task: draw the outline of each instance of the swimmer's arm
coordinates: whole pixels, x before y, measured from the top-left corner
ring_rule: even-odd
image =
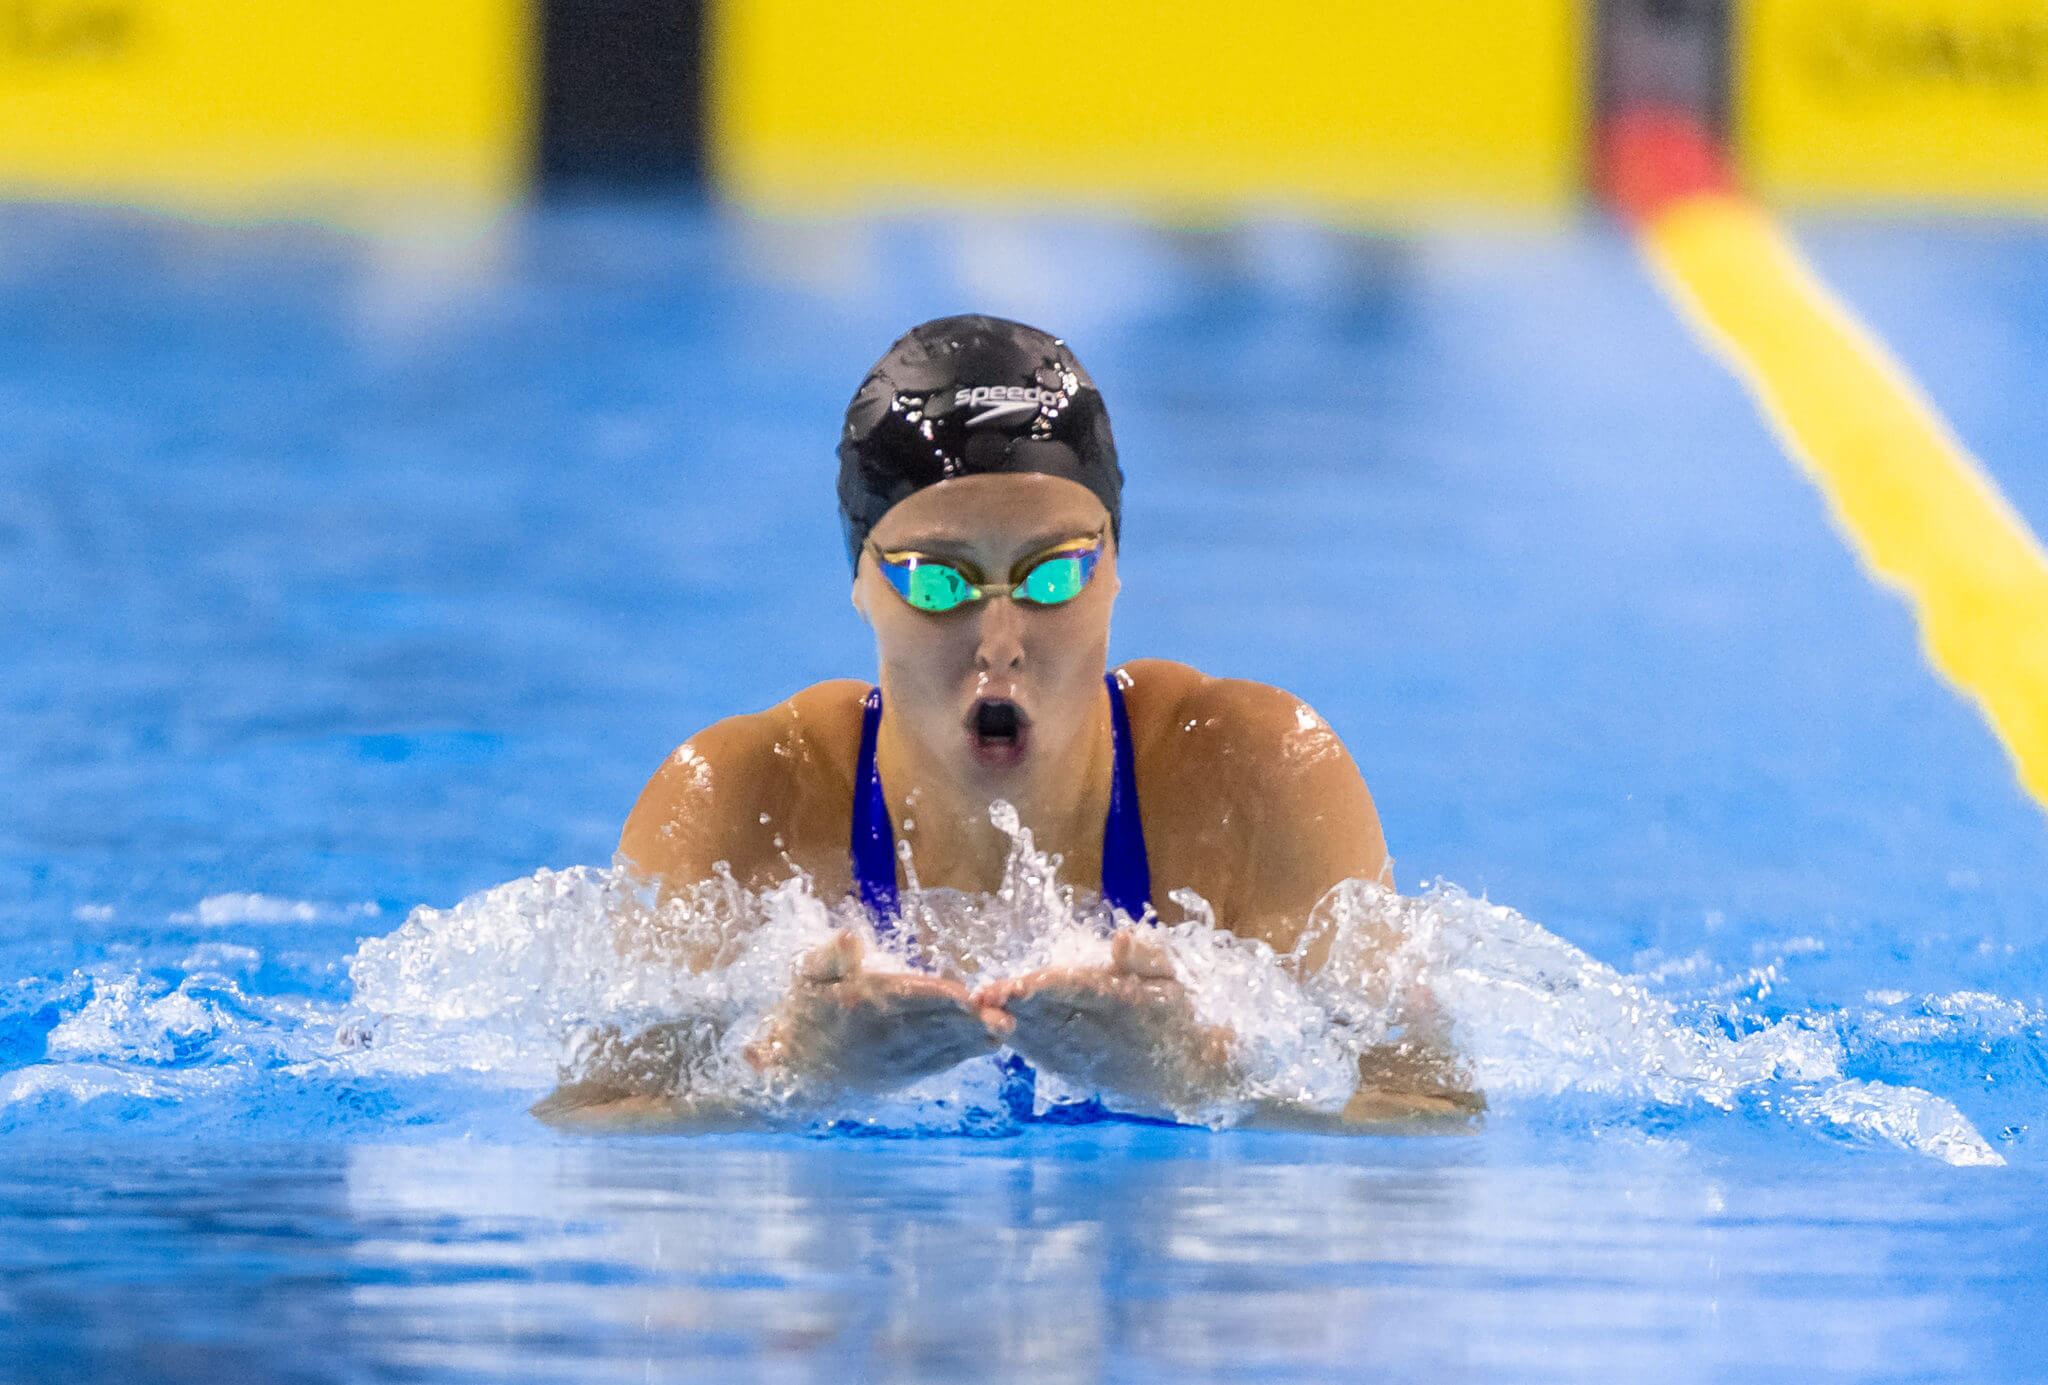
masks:
[[[801,959],[793,988],[742,1053],[746,1063],[802,1105],[843,1092],[868,1093],[891,1090],[997,1048],[1010,1023],[1007,1016],[975,1006],[960,983],[929,975],[867,971],[862,965],[864,944],[857,935],[842,931]],[[726,1037],[723,1024],[689,1020],[655,1025],[630,1037],[608,1034],[589,1051],[577,1077],[531,1107],[533,1115],[561,1129],[699,1132],[760,1124],[761,1100],[717,1081],[698,1091],[694,1072]]]
[[[1220,814],[1244,826],[1232,835],[1239,854],[1226,897],[1217,901],[1220,923],[1241,936],[1261,939],[1283,954],[1293,949],[1312,910],[1334,884],[1351,878],[1391,884],[1391,868],[1376,807],[1355,762],[1333,729],[1304,702],[1281,689],[1242,680],[1210,679],[1182,705],[1185,719],[1215,728],[1201,759],[1218,771],[1211,780],[1224,786]]]
[[[851,746],[857,745],[864,682],[843,680],[815,685],[767,712],[725,720],[692,737],[653,776],[625,825],[619,851],[621,862],[669,895],[710,879],[722,861],[741,885],[758,889],[781,883],[792,867],[784,842],[810,793],[846,805],[852,798]],[[865,969],[858,937],[843,931],[801,961],[793,985],[745,1056],[756,1069],[816,1089],[887,1090],[996,1047],[1008,1018],[978,1010],[958,983],[920,975]],[[700,1097],[684,1089],[692,1057],[722,1037],[699,1024],[679,1021],[614,1039],[586,1073],[535,1105],[533,1114],[561,1128],[706,1130],[759,1121],[759,1114],[729,1096]],[[842,819],[831,834],[842,843],[847,829]],[[708,967],[713,958],[696,954],[689,964]],[[822,890],[842,885],[817,877]]]
[[[1315,902],[1340,878],[1380,876],[1386,856],[1371,798],[1340,742],[1297,698],[1261,684],[1192,676],[1167,717],[1154,719],[1169,744],[1149,746],[1151,761],[1184,778],[1153,781],[1168,809],[1151,817],[1153,826],[1192,833],[1191,840],[1214,846],[1212,870],[1201,882],[1224,927],[1288,951]],[[1115,935],[1109,965],[1051,967],[984,986],[973,999],[1012,1018],[1010,1045],[1042,1069],[1166,1109],[1194,1113],[1228,1097],[1240,1080],[1231,1063],[1231,1032],[1201,1022],[1165,947],[1132,929]],[[1140,678],[1169,672],[1140,669]]]
[[[727,862],[736,873],[752,874],[765,846],[772,850],[773,832],[759,821],[786,789],[786,774],[775,752],[774,711],[725,719],[696,734],[673,752],[649,780],[624,825],[618,849],[622,863],[669,893],[712,878],[717,862]]]
[[[1223,690],[1236,704],[1228,722],[1242,739],[1231,757],[1243,769],[1230,780],[1240,786],[1235,809],[1253,826],[1241,891],[1219,920],[1241,936],[1261,938],[1283,954],[1293,951],[1313,910],[1331,888],[1343,880],[1364,879],[1392,886],[1391,864],[1375,806],[1356,764],[1336,733],[1304,703],[1284,691],[1256,684],[1236,684]],[[1437,1027],[1418,1011],[1404,1027],[1407,1038],[1361,1055],[1359,1084],[1346,1106],[1334,1116],[1276,1107],[1261,1113],[1257,1124],[1304,1128],[1424,1132],[1466,1130],[1485,1105],[1482,1095],[1467,1090],[1450,1047],[1431,1031]],[[1321,966],[1327,941],[1311,940],[1301,963],[1310,972]],[[1426,996],[1412,1002],[1426,1008]]]
[[[790,875],[790,851],[820,796],[836,805],[851,804],[852,752],[858,741],[861,700],[869,686],[856,680],[834,680],[814,685],[762,712],[728,718],[707,728],[679,747],[653,775],[624,825],[618,853],[634,870],[671,892],[710,879],[718,862],[726,862],[741,885],[759,889],[778,884]]]
[[[713,878],[718,862],[749,871],[760,847],[743,828],[758,821],[779,786],[775,739],[775,708],[768,712],[725,719],[692,737],[668,757],[645,786],[623,828],[616,862],[654,885],[663,899]],[[593,1131],[658,1130],[712,1130],[746,1123],[747,1113],[729,1100],[704,1102],[681,1090],[681,1075],[721,1037],[689,1022],[654,1025],[631,1036],[611,1034],[575,1080],[567,1081],[530,1108],[533,1115],[559,1129]],[[652,930],[621,930],[617,943],[630,952],[651,947],[666,959],[701,971],[715,964],[714,952]]]

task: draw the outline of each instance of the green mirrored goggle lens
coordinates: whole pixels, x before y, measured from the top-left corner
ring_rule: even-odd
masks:
[[[909,603],[917,609],[929,612],[945,612],[980,597],[982,593],[957,570],[944,564],[920,561],[902,570],[905,580],[896,584]]]
[[[876,552],[885,577],[911,607],[929,613],[943,613],[984,598],[988,593],[952,565],[910,553],[895,558]],[[1013,599],[1044,605],[1062,604],[1078,596],[1086,587],[1102,551],[1099,542],[1090,547],[1054,552],[1035,564],[1009,593]]]
[[[1046,560],[1033,567],[1011,595],[1024,600],[1047,605],[1064,603],[1079,595],[1088,581],[1090,564],[1084,563],[1082,554],[1063,554]]]

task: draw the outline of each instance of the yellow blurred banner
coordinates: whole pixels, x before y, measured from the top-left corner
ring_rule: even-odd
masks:
[[[1747,179],[1765,197],[1792,204],[1933,204],[1980,210],[2048,208],[2048,0],[1749,0],[1737,6],[1737,144]]]
[[[1290,209],[1350,220],[1401,223],[1476,212],[1557,215],[1577,196],[1581,156],[1584,20],[1579,0],[1460,0],[1453,5],[1312,0],[1047,0],[1025,7],[950,6],[892,0],[722,0],[713,6],[709,39],[711,161],[724,192],[766,212],[830,212],[882,206],[1103,206],[1200,219],[1247,209]]]
[[[520,190],[528,166],[529,8],[516,0],[347,0],[0,0],[0,197],[55,197],[143,204],[216,215],[305,214],[353,222],[391,212],[466,210],[494,204]]]

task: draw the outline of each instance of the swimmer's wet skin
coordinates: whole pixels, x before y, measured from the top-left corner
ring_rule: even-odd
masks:
[[[797,1104],[893,1090],[1004,1046],[1064,1082],[1113,1094],[1130,1110],[1189,1113],[1225,1106],[1239,1076],[1231,1028],[1205,1022],[1152,923],[1184,924],[1187,903],[1206,901],[1216,929],[1270,947],[1312,973],[1323,961],[1303,932],[1316,905],[1342,881],[1388,881],[1391,872],[1372,797],[1332,728],[1288,692],[1155,658],[1107,670],[1108,629],[1116,593],[1122,476],[1101,394],[1065,343],[1019,323],[971,315],[927,323],[898,340],[867,376],[846,412],[838,489],[857,610],[875,632],[878,680],[818,683],[768,711],[725,719],[689,739],[654,775],[624,826],[620,857],[665,898],[687,892],[721,873],[758,892],[803,874],[821,899],[858,899],[866,918],[810,951],[744,1051],[746,1061]],[[1070,886],[1099,896],[1114,932],[1107,961],[965,980],[877,965],[868,948],[915,932],[897,906],[901,890],[989,896],[1004,884],[1013,841],[990,824],[1000,802]],[[1364,1054],[1350,1101],[1260,1102],[1255,1120],[1318,1129],[1470,1129],[1484,1103],[1459,1080],[1457,1060],[1430,1030],[1426,996],[1405,1000],[1403,1037]],[[563,1125],[691,1127],[728,1122],[734,1113],[697,1109],[686,1096],[588,1072],[534,1108]],[[911,957],[928,956],[937,939],[901,937]]]

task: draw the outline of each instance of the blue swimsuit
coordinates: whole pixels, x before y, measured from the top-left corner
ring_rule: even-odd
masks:
[[[882,709],[879,686],[867,694],[854,798],[850,849],[857,895],[875,918],[878,936],[886,940],[894,933],[900,915],[893,824],[876,763],[876,744]],[[1112,713],[1113,775],[1102,849],[1102,899],[1135,920],[1141,917],[1152,900],[1149,867],[1139,810],[1130,726],[1121,688],[1114,673],[1105,676]]]

